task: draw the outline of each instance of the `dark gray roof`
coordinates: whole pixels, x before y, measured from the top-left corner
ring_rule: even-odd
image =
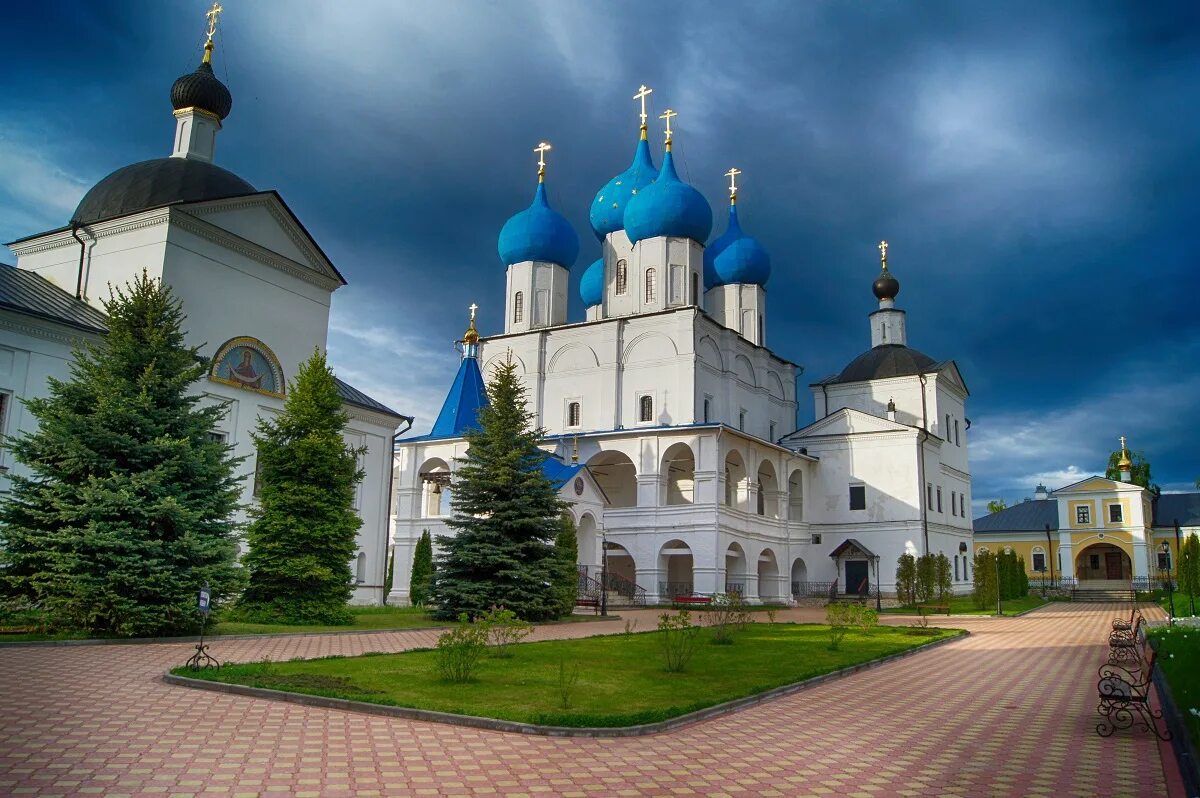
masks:
[[[872,348],[851,361],[838,375],[829,377],[816,384],[834,384],[860,382],[870,380],[914,375],[939,371],[945,364],[917,350],[898,344],[887,344]]]
[[[213,200],[258,193],[251,184],[229,171],[208,162],[186,158],[166,157],[133,164],[117,170],[98,182],[82,199],[72,217],[72,224],[88,224],[178,203]]]
[[[228,89],[214,74],[210,64],[202,62],[195,71],[178,78],[172,86],[171,95],[172,106],[176,110],[194,107],[210,112],[223,120],[229,115],[232,107],[232,98]]]
[[[0,307],[39,318],[53,321],[82,330],[102,334],[107,333],[107,318],[103,312],[74,297],[34,272],[0,264]]]
[[[973,521],[973,529],[976,534],[984,533],[1044,531],[1047,523],[1052,531],[1058,529],[1058,505],[1055,499],[1025,501],[1001,511],[978,518]]]
[[[1154,518],[1152,526],[1157,527],[1166,527],[1173,526],[1176,521],[1182,526],[1200,526],[1200,492],[1174,494],[1162,494],[1155,500],[1153,511]]]
[[[353,405],[392,416],[396,418],[411,420],[411,417],[398,413],[338,378],[334,377],[340,395],[344,402]]]

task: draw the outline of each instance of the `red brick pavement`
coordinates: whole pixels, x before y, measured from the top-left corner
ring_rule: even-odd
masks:
[[[974,633],[969,638],[759,706],[669,733],[633,739],[555,739],[393,719],[173,687],[158,681],[162,671],[185,660],[189,649],[182,644],[1,648],[0,653],[0,795],[209,796],[738,796],[961,796],[1161,796],[1166,793],[1159,750],[1151,736],[1126,732],[1105,740],[1096,735],[1094,684],[1114,606],[1055,604],[1019,619],[953,619]],[[362,635],[332,635],[215,642],[214,649],[223,660],[277,659],[396,650],[433,643],[436,632],[413,631]],[[573,637],[618,630],[623,622],[539,627],[536,637]],[[794,610],[780,618],[817,619],[813,610]],[[635,613],[643,630],[652,626],[652,612]]]

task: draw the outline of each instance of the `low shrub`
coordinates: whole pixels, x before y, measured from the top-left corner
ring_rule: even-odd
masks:
[[[466,614],[460,613],[457,626],[444,633],[439,637],[436,647],[437,656],[435,660],[436,669],[441,678],[452,683],[465,683],[470,681],[476,666],[488,648],[489,630],[482,624],[471,623]]]
[[[488,645],[492,648],[492,657],[506,658],[512,656],[511,647],[530,635],[534,629],[532,624],[517,617],[515,613],[502,607],[493,606],[489,611],[477,619],[476,623],[484,628]]]
[[[838,650],[842,640],[851,628],[856,628],[864,632],[868,631],[878,625],[878,612],[862,604],[850,603],[833,603],[826,607],[827,623],[830,628],[830,650]]]
[[[707,624],[712,631],[712,642],[719,645],[727,645],[732,644],[734,631],[744,629],[745,624],[749,622],[749,613],[740,595],[732,593],[715,596],[713,601],[707,605],[704,615]]]
[[[689,610],[681,610],[675,613],[661,613],[658,623],[658,629],[668,672],[678,673],[683,671],[694,653],[699,627],[692,624]]]
[[[560,707],[567,710],[570,706],[572,697],[580,675],[580,667],[578,662],[572,662],[569,666],[565,658],[559,660],[557,685],[560,697]]]

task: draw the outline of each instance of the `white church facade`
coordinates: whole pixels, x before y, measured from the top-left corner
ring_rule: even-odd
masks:
[[[109,298],[110,286],[121,287],[143,271],[169,286],[185,311],[187,340],[213,361],[209,374],[197,387],[206,403],[225,405],[227,412],[215,434],[223,438],[243,460],[243,506],[255,504],[255,449],[251,435],[259,420],[281,412],[288,382],[314,350],[325,350],[332,293],[347,282],[275,191],[262,191],[214,163],[215,138],[232,106],[230,93],[213,74],[211,34],[199,69],[176,80],[171,93],[176,129],[171,155],[126,166],[103,179],[85,195],[67,225],[9,243],[18,260],[15,268],[0,265],[0,435],[16,436],[37,426],[22,400],[48,394],[48,378],[69,379],[72,346],[79,341],[102,342],[106,329],[103,301]],[[377,604],[383,601],[388,547],[389,485],[394,434],[411,420],[339,380],[348,420],[347,443],[367,449],[361,463],[365,473],[354,502],[362,524],[351,570],[355,603]],[[0,446],[0,502],[9,491],[9,472],[23,467]]]
[[[762,245],[742,231],[737,214],[736,170],[732,170],[727,231],[709,243],[712,210],[700,192],[678,178],[671,153],[670,117],[661,169],[655,167],[647,138],[643,88],[642,126],[632,165],[598,191],[589,219],[604,254],[584,271],[579,284],[587,318],[567,320],[567,284],[580,244],[569,222],[548,205],[543,146],[534,201],[504,224],[497,249],[507,269],[503,332],[479,338],[473,313],[458,374],[430,434],[400,439],[396,448],[392,523],[396,577],[388,603],[407,604],[412,552],[423,530],[445,535],[456,462],[485,397],[484,381],[498,362],[512,358],[522,379],[535,424],[546,429],[547,471],[571,506],[579,537],[579,564],[584,580],[606,574],[609,590],[649,603],[735,592],[751,602],[783,602],[806,595],[892,593],[896,561],[901,554],[943,553],[954,562],[955,591],[969,591],[971,538],[966,384],[953,361],[938,361],[908,347],[904,311],[894,307],[900,284],[887,268],[886,244],[881,244],[883,271],[872,287],[880,307],[870,315],[871,347],[839,373],[810,386],[817,421],[797,430],[799,365],[766,347],[766,300],[771,261]]]

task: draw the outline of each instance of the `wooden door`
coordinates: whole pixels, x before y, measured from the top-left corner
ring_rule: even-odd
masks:
[[[1118,580],[1123,578],[1123,558],[1121,552],[1105,552],[1106,578],[1112,580]]]

